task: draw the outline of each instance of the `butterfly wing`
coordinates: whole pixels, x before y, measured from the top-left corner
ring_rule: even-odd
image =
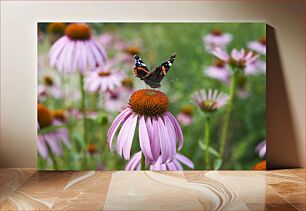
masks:
[[[139,79],[144,79],[150,72],[147,67],[147,66],[142,60],[139,56],[136,55],[134,56],[135,62],[134,66],[133,71],[136,77],[141,78]]]
[[[176,55],[177,54],[173,54],[169,59],[164,62],[159,66],[155,68],[150,72],[149,73],[144,79],[145,82],[152,88],[156,88],[160,87],[160,83],[167,73],[172,65],[175,59]]]

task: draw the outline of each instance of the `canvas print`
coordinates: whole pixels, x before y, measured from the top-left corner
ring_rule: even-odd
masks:
[[[265,120],[266,110],[266,25],[262,23],[84,23],[40,22],[37,28],[37,45],[38,49],[37,62],[37,168],[41,170],[179,170],[217,170],[221,169],[242,170],[266,170],[266,124]]]

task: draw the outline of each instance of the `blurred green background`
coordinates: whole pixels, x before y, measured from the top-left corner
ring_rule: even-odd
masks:
[[[212,65],[215,57],[205,51],[202,37],[216,28],[233,35],[233,39],[227,47],[228,52],[233,48],[246,48],[247,43],[266,35],[266,27],[264,23],[90,23],[95,36],[110,32],[129,44],[140,48],[140,56],[148,66],[152,68],[160,64],[175,52],[177,56],[174,64],[162,82],[161,90],[169,96],[170,102],[170,112],[176,116],[181,110],[183,106],[192,105],[191,97],[194,92],[204,88],[218,89],[228,93],[228,86],[220,81],[205,76],[203,72],[204,68]],[[222,169],[248,170],[261,160],[255,152],[256,145],[266,138],[266,74],[259,74],[252,76],[248,76],[245,87],[251,94],[246,98],[236,97],[230,123],[227,143],[226,145]],[[97,145],[97,152],[93,154],[88,153],[87,157],[88,163],[87,169],[122,170],[127,162],[116,154],[110,152],[106,143],[106,132],[117,113],[108,113],[102,108],[97,110],[98,117],[90,121],[90,142]],[[193,161],[196,170],[205,170],[204,150],[200,148],[198,142],[204,140],[204,118],[201,112],[193,105],[193,123],[188,126],[182,126],[184,137],[184,146],[181,152]],[[83,169],[80,153],[82,149],[86,148],[82,140],[82,129],[80,120],[70,119],[67,124],[73,149],[68,149],[63,146],[64,156],[56,158],[60,169]],[[63,76],[56,70],[49,66],[47,56],[50,46],[48,38],[47,23],[39,23],[38,28],[44,35],[43,40],[38,43],[38,56],[43,58],[44,64],[38,74],[38,83],[42,83],[40,79],[43,75],[50,74],[58,78],[60,85],[63,89],[76,86],[76,75]],[[223,116],[225,111],[219,111],[212,122],[211,146],[218,151]],[[63,104],[61,100],[51,98],[41,103],[45,105],[52,110],[57,109],[67,110],[73,107],[78,108],[79,102],[74,101]],[[48,162],[38,155],[38,169],[52,169]],[[132,70],[133,66],[128,67],[124,65],[122,71],[133,77]],[[136,88],[144,88],[145,84],[134,77]],[[106,49],[110,57],[114,56],[118,51],[111,49]],[[94,100],[95,96],[87,93],[89,101]],[[262,61],[267,58],[261,57]],[[93,102],[86,102],[90,105]],[[138,146],[133,146],[134,150]],[[211,158],[215,158],[212,153]]]

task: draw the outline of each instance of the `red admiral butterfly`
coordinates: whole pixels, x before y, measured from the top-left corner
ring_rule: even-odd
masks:
[[[147,68],[147,66],[142,60],[139,56],[136,55],[134,56],[135,60],[135,64],[133,70],[135,76],[139,78],[152,88],[158,88],[161,86],[160,83],[169,70],[175,60],[176,54],[173,54],[168,60],[164,62],[160,65],[156,67],[151,71]]]

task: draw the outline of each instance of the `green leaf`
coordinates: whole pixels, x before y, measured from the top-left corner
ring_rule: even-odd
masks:
[[[82,149],[86,149],[87,148],[85,144],[81,135],[82,134],[76,133],[73,135],[73,137],[77,142]]]
[[[40,129],[38,132],[39,135],[41,135],[49,133],[61,128],[65,128],[67,126],[65,125],[54,125],[44,128]]]
[[[214,170],[219,170],[221,167],[222,163],[222,159],[219,158],[215,160],[214,163]]]
[[[210,154],[211,154],[217,157],[220,157],[219,153],[213,148],[214,147],[209,146],[208,150]],[[199,145],[202,150],[206,151],[206,146],[200,139],[199,141]]]

